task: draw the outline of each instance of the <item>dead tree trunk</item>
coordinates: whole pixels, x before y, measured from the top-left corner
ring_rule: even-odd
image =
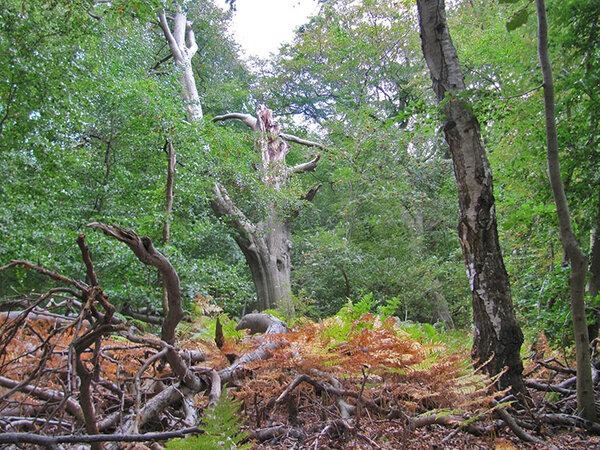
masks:
[[[459,61],[447,27],[444,0],[417,0],[423,54],[428,65],[437,100],[442,108],[444,133],[451,153],[459,195],[459,221],[458,232],[472,293],[475,334],[472,354],[476,365],[483,365],[486,372],[495,376],[507,369],[498,382],[500,388],[512,387],[513,393],[526,394],[522,378],[523,367],[520,357],[523,335],[515,317],[508,278],[499,245],[495,212],[491,169],[482,145],[479,124],[471,109],[459,96],[465,89]]]
[[[588,332],[584,300],[587,269],[587,259],[582,251],[574,233],[560,169],[558,139],[555,116],[554,85],[551,64],[548,51],[547,24],[544,0],[536,0],[538,20],[538,49],[543,77],[544,99],[547,145],[547,153],[549,176],[557,211],[561,241],[566,255],[571,265],[571,273],[569,281],[571,296],[571,308],[576,349],[577,371],[577,408],[583,419],[596,421],[596,415]]]
[[[177,12],[173,19],[173,29],[172,32],[168,24],[166,15],[163,11],[159,17],[161,27],[169,45],[175,62],[177,67],[180,72],[180,82],[182,86],[182,96],[185,103],[187,113],[187,117],[190,122],[200,121],[203,117],[202,106],[199,97],[194,77],[192,65],[192,59],[198,49],[198,47],[192,27],[192,23],[187,20],[187,16],[181,12]]]
[[[235,239],[242,251],[250,268],[257,293],[259,311],[280,306],[292,313],[290,277],[291,269],[290,251],[291,247],[291,223],[289,217],[283,217],[278,211],[276,205],[271,205],[265,219],[255,224],[251,223],[230,198],[224,186],[214,185],[212,207],[218,217],[225,217],[238,233]],[[291,173],[297,173],[316,169],[318,158],[292,168],[286,167],[285,160],[289,147],[286,140],[309,146],[321,146],[315,143],[289,135],[282,134],[278,123],[272,119],[271,111],[261,105],[255,119],[252,115],[235,113],[217,117],[213,120],[240,119],[253,130],[261,133],[255,144],[262,156],[262,179],[268,187],[278,190],[286,182]],[[173,18],[173,29],[171,30],[165,13],[160,14],[160,24],[175,61],[181,73],[182,96],[186,104],[188,121],[193,122],[201,121],[203,117],[201,105],[191,65],[192,59],[198,48],[191,25],[184,13],[178,11]],[[313,188],[306,197],[309,201],[317,190]]]
[[[262,311],[271,308],[280,307],[289,312],[294,311],[291,299],[291,224],[295,212],[284,215],[275,203],[270,203],[265,218],[254,224],[248,219],[229,196],[224,186],[216,184],[213,190],[212,208],[216,215],[225,219],[237,232],[235,239],[243,253],[250,268],[258,299],[258,309]],[[286,165],[285,158],[290,149],[287,140],[309,146],[321,146],[316,143],[300,139],[293,136],[282,134],[278,122],[273,119],[271,110],[262,105],[258,109],[256,117],[246,114],[234,113],[215,117],[212,121],[222,121],[232,119],[239,119],[250,128],[260,134],[255,143],[256,150],[261,156],[260,176],[263,183],[273,190],[279,190],[285,185],[292,174],[315,170],[320,155],[308,162],[292,167]],[[305,195],[304,199],[311,201],[318,189],[318,185]]]

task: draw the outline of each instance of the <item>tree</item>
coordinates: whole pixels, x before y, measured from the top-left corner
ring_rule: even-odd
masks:
[[[523,335],[516,319],[510,291],[510,287],[499,244],[493,194],[492,173],[481,140],[479,124],[463,95],[465,86],[457,54],[451,39],[446,21],[445,4],[443,0],[419,0],[417,3],[423,53],[429,69],[436,97],[441,109],[444,134],[450,149],[458,188],[459,204],[459,219],[458,232],[472,293],[475,331],[472,355],[477,365],[482,365],[485,371],[493,375],[502,374],[497,382],[501,389],[510,387],[515,394],[526,395],[522,377],[523,366],[520,357],[520,348],[523,341]]]
[[[550,182],[555,200],[561,239],[565,253],[571,264],[570,284],[572,317],[575,339],[577,366],[577,401],[578,409],[582,417],[591,421],[596,421],[594,389],[591,371],[589,340],[584,300],[587,269],[587,259],[582,251],[574,233],[560,169],[558,136],[555,117],[554,84],[550,59],[548,51],[548,38],[546,13],[544,0],[536,0],[536,7],[538,19],[538,49],[543,77],[547,148],[547,157]]]
[[[286,211],[274,201],[270,201],[262,218],[255,224],[236,206],[223,185],[216,183],[213,191],[212,208],[217,216],[226,220],[236,231],[235,239],[243,253],[250,268],[257,293],[259,310],[281,307],[290,313],[294,310],[291,301],[291,227],[293,218],[297,215],[297,211],[293,208]],[[279,125],[273,118],[270,110],[261,104],[255,116],[234,113],[215,117],[213,121],[239,119],[259,134],[255,141],[255,147],[260,156],[259,177],[266,187],[276,193],[281,192],[291,175],[315,170],[321,155],[292,167],[287,166],[285,159],[289,151],[288,141],[296,142],[303,145],[321,147],[319,144],[282,133]],[[309,190],[300,200],[312,201],[321,185],[319,184]]]
[[[290,276],[292,267],[290,253],[292,247],[291,240],[291,220],[298,213],[294,210],[281,212],[281,205],[270,202],[264,217],[256,224],[252,223],[232,199],[225,186],[217,182],[212,190],[211,205],[217,217],[225,219],[235,231],[235,239],[243,253],[251,271],[257,294],[259,310],[281,307],[292,313]],[[255,143],[255,150],[260,154],[261,162],[259,169],[260,178],[267,188],[279,194],[292,174],[315,170],[320,155],[305,163],[299,164],[291,168],[287,167],[285,159],[289,151],[288,141],[308,146],[323,147],[319,144],[282,133],[279,125],[272,117],[272,112],[262,105],[258,110],[256,117],[247,114],[233,113],[215,117],[212,121],[221,121],[231,119],[239,119],[252,130],[258,133]],[[198,48],[192,26],[185,13],[180,9],[175,13],[172,32],[164,12],[160,13],[160,24],[169,45],[179,72],[182,96],[186,105],[188,119],[192,124],[203,120],[202,108],[192,70],[192,59]],[[320,186],[316,185],[301,199],[311,201]]]

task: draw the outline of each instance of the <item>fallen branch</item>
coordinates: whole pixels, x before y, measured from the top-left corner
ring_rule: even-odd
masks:
[[[525,386],[531,388],[541,391],[552,392],[556,392],[561,393],[567,395],[572,395],[576,393],[576,391],[562,387],[558,385],[545,384],[537,381],[531,380],[524,380]]]
[[[252,441],[265,442],[285,435],[294,438],[300,442],[306,439],[307,437],[306,433],[300,429],[290,428],[287,426],[280,425],[276,426],[265,428],[255,430],[239,443],[242,444]]]
[[[65,398],[65,395],[61,392],[51,389],[45,389],[32,386],[28,384],[23,385],[19,382],[2,376],[0,376],[0,385],[9,388],[17,388],[19,391],[33,395],[41,400],[50,401],[65,402],[66,411],[73,415],[77,421],[81,424],[85,423],[83,412],[81,408],[76,401],[71,398]]]
[[[558,450],[558,448],[552,444],[542,440],[528,433],[522,428],[518,425],[515,419],[504,409],[503,405],[499,404],[497,401],[493,400],[492,405],[496,407],[494,411],[508,426],[515,435],[523,441],[542,445],[550,448],[554,450]]]
[[[26,433],[0,433],[0,444],[32,444],[41,446],[50,447],[60,444],[90,443],[109,442],[142,442],[159,441],[177,438],[181,438],[191,434],[199,434],[204,431],[197,427],[189,427],[180,430],[164,432],[140,434],[124,434],[120,435],[110,434],[83,435],[77,436],[62,436],[52,437]]]
[[[223,384],[229,383],[234,379],[235,375],[241,371],[243,365],[253,361],[264,360],[270,358],[273,351],[287,344],[279,341],[272,341],[267,338],[257,349],[244,355],[238,359],[229,367],[221,370],[218,373]],[[287,333],[287,326],[284,322],[272,315],[262,313],[258,314],[248,314],[242,318],[235,329],[250,329],[251,332],[264,332],[267,336],[271,334],[283,334]]]

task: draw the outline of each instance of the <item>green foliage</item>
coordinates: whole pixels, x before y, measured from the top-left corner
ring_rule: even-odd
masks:
[[[385,304],[380,306],[378,310],[379,314],[380,314],[385,318],[396,315],[402,304],[402,299],[395,297],[390,298],[392,299],[387,300]]]
[[[166,446],[167,449],[193,449],[197,450],[238,449],[243,449],[250,448],[252,444],[241,444],[241,442],[248,434],[241,431],[241,419],[239,415],[240,403],[228,397],[226,388],[224,389],[216,404],[205,410],[203,415],[202,422],[200,426],[203,430],[202,434],[185,438],[169,441]]]
[[[527,23],[528,19],[530,15],[530,11],[527,6],[520,9],[512,15],[508,22],[506,24],[506,28],[508,32],[513,31]]]
[[[347,321],[353,321],[357,320],[362,316],[370,312],[375,307],[376,303],[373,299],[373,293],[368,293],[361,298],[358,302],[354,303],[349,299],[346,305],[339,311],[338,316]]]
[[[198,340],[213,341],[215,337],[216,327],[216,322],[218,317],[222,327],[223,334],[227,339],[241,340],[245,335],[244,330],[236,330],[237,321],[232,319],[226,314],[220,314],[216,317],[207,315],[204,311],[200,311],[197,307],[192,309],[193,313],[193,318],[191,326],[185,325],[182,322],[180,332],[185,335],[194,340]]]

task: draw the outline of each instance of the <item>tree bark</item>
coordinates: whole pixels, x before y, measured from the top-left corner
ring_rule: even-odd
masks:
[[[598,193],[597,205],[596,222],[595,226],[590,232],[590,260],[589,269],[590,275],[586,289],[592,302],[595,303],[595,299],[600,293],[600,189]],[[593,317],[592,322],[588,327],[588,331],[590,342],[597,337],[600,329],[600,313],[595,309],[593,312]]]
[[[538,50],[543,77],[544,103],[547,144],[547,156],[550,182],[556,206],[561,240],[566,255],[571,264],[571,275],[569,281],[571,296],[571,308],[576,349],[577,371],[577,408],[582,418],[592,421],[596,420],[595,402],[591,366],[589,340],[584,301],[587,266],[587,259],[582,251],[574,233],[560,169],[558,137],[555,116],[554,84],[551,64],[548,51],[547,24],[544,0],[536,0],[536,4],[538,19]]]
[[[192,59],[198,49],[194,33],[191,26],[192,24],[184,13],[178,11],[173,20],[173,31],[169,27],[165,12],[161,13],[159,17],[159,22],[165,36],[169,45],[175,62],[180,72],[180,82],[182,86],[182,95],[186,108],[188,120],[192,123],[203,119],[203,112],[194,77],[192,65]]]
[[[237,232],[235,239],[249,265],[257,294],[259,311],[278,307],[289,313],[293,313],[293,306],[291,290],[291,250],[292,246],[291,235],[291,228],[294,211],[284,218],[276,205],[272,201],[264,218],[254,225],[235,204],[223,186],[215,184],[211,206],[217,217],[224,218]],[[271,110],[262,105],[258,109],[255,117],[248,114],[233,113],[215,117],[213,121],[222,121],[232,119],[237,119],[259,134],[255,142],[255,149],[261,156],[261,164],[259,168],[262,182],[272,190],[280,190],[288,181],[291,175],[315,170],[320,156],[294,167],[287,167],[285,159],[290,147],[286,141],[294,142],[309,146],[321,146],[313,142],[301,139],[294,136],[282,134],[279,123],[273,119]],[[318,186],[314,186],[303,198],[310,201],[316,193]]]
[[[95,221],[86,226],[96,229],[100,229],[104,234],[128,245],[133,252],[142,263],[155,267],[161,272],[168,294],[169,307],[161,331],[161,339],[171,346],[167,349],[166,358],[173,371],[185,386],[196,393],[205,387],[200,379],[189,369],[186,363],[174,347],[176,343],[175,328],[184,315],[181,298],[179,277],[168,259],[154,247],[149,237],[140,237],[132,230],[122,228],[114,225],[110,226]]]
[[[231,200],[224,186],[215,183],[211,205],[217,217],[226,217],[239,234],[235,238],[250,268],[257,293],[259,310],[280,307],[289,312],[293,312],[290,278],[291,270],[291,221],[280,216],[275,205],[271,205],[265,219],[255,225],[250,222]],[[285,158],[289,150],[287,140],[304,145],[325,148],[319,144],[290,135],[282,134],[278,122],[272,119],[272,112],[261,104],[256,117],[248,114],[232,113],[215,117],[213,121],[239,119],[251,129],[260,133],[255,145],[261,156],[262,165],[261,170],[264,183],[277,190],[285,183],[291,174],[314,170],[319,157],[290,169],[285,165]],[[193,74],[191,61],[198,48],[191,25],[184,13],[178,11],[173,18],[173,31],[170,27],[164,12],[158,18],[174,59],[181,73],[182,96],[186,104],[188,120],[193,123],[203,120],[202,109]]]
[[[173,208],[173,191],[176,157],[176,153],[172,143],[169,139],[165,144],[164,150],[167,155],[167,174],[165,192],[165,217],[163,227],[163,243],[167,245],[170,241],[170,230],[171,216]],[[168,292],[166,284],[163,282],[163,293],[162,300],[164,315],[166,316],[168,313],[169,304],[168,299]]]
[[[515,316],[510,287],[499,244],[493,194],[492,173],[481,140],[479,124],[470,107],[460,96],[465,87],[459,61],[447,27],[444,0],[417,0],[423,53],[429,68],[434,90],[444,116],[443,121],[444,134],[451,153],[459,196],[459,219],[458,232],[472,293],[474,326],[475,330],[472,354],[476,366],[482,366],[485,371],[492,375],[502,374],[497,382],[500,389],[511,387],[512,392],[521,395],[526,395],[522,377],[523,366],[520,357],[523,336]]]

